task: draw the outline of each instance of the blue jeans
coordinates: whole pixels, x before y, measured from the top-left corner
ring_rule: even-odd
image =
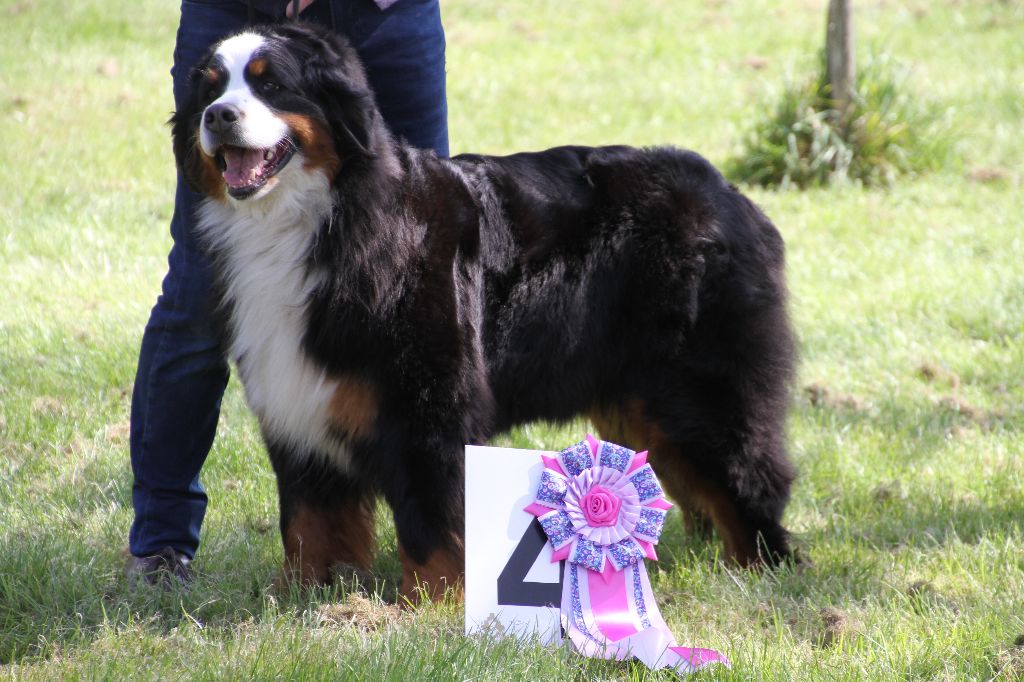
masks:
[[[208,498],[198,478],[215,436],[222,397],[230,372],[212,320],[210,265],[194,240],[194,211],[201,197],[190,190],[179,175],[170,230],[173,241],[161,293],[144,331],[132,398],[130,449],[134,480],[132,498],[135,516],[128,539],[131,554],[144,557],[169,546],[191,558],[196,552]],[[401,0],[383,12],[370,0],[317,0],[302,15],[304,19],[326,24],[347,36],[362,58],[384,119],[395,133],[413,145],[448,155],[447,116],[444,63],[445,41],[437,0]],[[188,72],[212,43],[247,26],[247,4],[238,0],[183,0],[172,71],[176,107],[181,105],[187,93]]]

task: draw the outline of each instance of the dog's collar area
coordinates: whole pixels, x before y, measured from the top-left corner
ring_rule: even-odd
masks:
[[[286,137],[273,147],[267,148],[247,148],[231,145],[221,145],[214,156],[227,186],[228,193],[235,199],[245,199],[254,194],[261,188],[289,162],[297,149],[296,145],[290,137]]]

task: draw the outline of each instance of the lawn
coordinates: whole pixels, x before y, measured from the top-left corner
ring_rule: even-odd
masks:
[[[674,512],[651,571],[664,615],[681,642],[722,649],[735,666],[701,673],[700,679],[1024,679],[1024,39],[1024,5],[1018,0],[879,1],[855,3],[860,50],[884,52],[912,70],[909,85],[950,116],[955,154],[942,170],[874,191],[850,186],[801,192],[746,189],[776,222],[787,241],[791,307],[802,355],[788,437],[801,473],[786,517],[807,564],[758,574],[719,563],[720,545],[688,538]],[[399,576],[393,529],[383,520],[375,592],[344,584],[314,594],[273,588],[281,557],[273,477],[238,384],[229,386],[216,444],[202,475],[211,497],[192,591],[131,590],[123,578],[131,483],[127,441],[130,394],[141,333],[166,268],[174,170],[165,121],[172,107],[169,74],[178,9],[170,2],[3,0],[0,4],[0,569],[0,675],[30,679],[440,679],[444,680],[671,679],[633,664],[586,661],[567,651],[516,640],[462,636],[462,605],[447,602],[406,613],[382,602]],[[720,165],[735,153],[750,122],[784,83],[808,72],[824,35],[825,0],[555,3],[538,0],[445,0],[452,151],[500,153],[566,143],[674,144],[695,149]],[[586,423],[534,425],[495,439],[501,445],[557,449],[582,437]]]

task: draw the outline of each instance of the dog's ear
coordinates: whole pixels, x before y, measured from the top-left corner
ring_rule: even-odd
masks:
[[[171,126],[172,146],[177,168],[188,185],[193,191],[206,194],[215,193],[220,186],[216,181],[218,175],[213,167],[211,159],[205,158],[198,147],[198,134],[203,109],[198,102],[197,85],[202,76],[201,69],[195,68],[189,74],[188,92],[183,106],[173,113],[167,123]]]
[[[350,84],[335,73],[327,76],[322,81],[326,91],[326,114],[335,136],[336,145],[350,157],[353,153],[369,158],[374,156],[371,144],[376,111],[372,94],[367,90],[356,90],[349,88]]]
[[[343,158],[359,157],[374,158],[373,145],[376,127],[380,125],[375,100],[368,86],[359,61],[354,50],[346,44],[333,41],[329,47],[307,64],[307,77],[318,100],[324,108],[324,114],[334,137],[337,150]]]

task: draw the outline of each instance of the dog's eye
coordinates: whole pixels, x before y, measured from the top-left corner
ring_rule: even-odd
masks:
[[[269,79],[262,82],[261,86],[262,92],[278,92],[281,88],[280,84],[275,81]]]

